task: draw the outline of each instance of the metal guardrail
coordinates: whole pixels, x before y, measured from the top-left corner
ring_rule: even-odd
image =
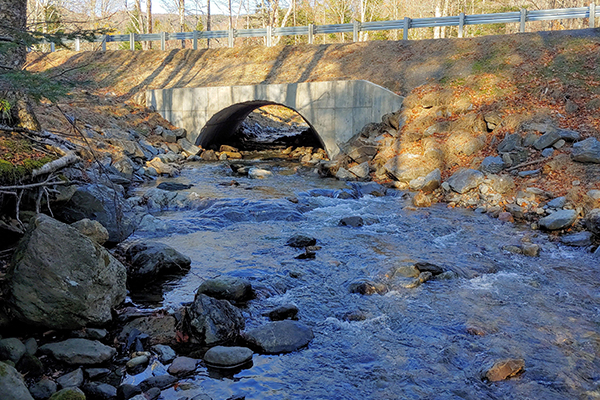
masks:
[[[519,11],[487,14],[469,15],[462,13],[457,16],[412,19],[407,17],[401,20],[379,21],[360,23],[356,21],[345,24],[315,25],[275,28],[270,27],[262,28],[234,30],[200,31],[187,32],[146,34],[127,34],[107,35],[96,38],[94,42],[102,43],[102,50],[106,51],[106,43],[113,42],[130,42],[130,50],[135,50],[135,42],[148,41],[160,41],[162,50],[166,50],[166,41],[173,40],[192,40],[194,49],[198,49],[198,40],[207,39],[220,39],[227,38],[229,47],[233,47],[236,37],[244,38],[263,37],[267,46],[272,46],[272,37],[307,35],[309,44],[314,43],[314,35],[321,34],[344,33],[352,32],[354,42],[358,41],[360,32],[388,30],[403,30],[403,40],[408,40],[408,29],[439,27],[458,27],[458,37],[463,37],[464,26],[471,25],[514,23],[520,23],[519,32],[525,32],[525,22],[546,21],[564,19],[578,19],[589,18],[589,28],[595,28],[595,18],[600,16],[600,12],[596,8],[595,2],[586,7],[540,10],[529,11],[523,8]],[[76,52],[80,50],[80,39],[73,40]],[[56,50],[52,42],[51,51]]]

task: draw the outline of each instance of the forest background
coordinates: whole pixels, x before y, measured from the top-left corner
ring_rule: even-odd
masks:
[[[414,18],[450,16],[461,14],[482,14],[515,11],[525,8],[531,10],[578,7],[588,6],[583,0],[390,0],[129,0],[28,0],[28,25],[43,33],[57,33],[83,29],[101,30],[115,34],[201,31],[274,27],[339,24],[355,21],[362,22],[389,20],[399,20],[405,17]],[[527,23],[528,31],[557,30],[585,28],[588,24],[583,20],[562,20]],[[465,36],[469,37],[493,34],[515,33],[519,29],[518,24],[493,24],[466,27]],[[456,27],[410,29],[409,39],[420,39],[456,37],[458,32]],[[394,31],[360,32],[359,40],[400,40],[402,33],[399,29]],[[352,33],[338,33],[320,36],[315,40],[315,44],[352,41]],[[304,36],[275,37],[275,44],[305,44],[309,38]],[[265,38],[236,38],[236,45],[261,44]],[[204,47],[227,47],[227,39],[213,40],[201,42]],[[129,43],[108,43],[108,49],[129,49]],[[171,41],[167,48],[191,47],[191,43]],[[83,44],[81,50],[95,50],[99,43]],[[139,49],[152,48],[151,42],[136,43]]]

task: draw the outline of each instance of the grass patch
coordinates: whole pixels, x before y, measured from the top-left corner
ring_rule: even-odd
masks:
[[[56,158],[35,149],[28,140],[19,138],[12,136],[0,136],[0,183],[5,184],[9,184],[19,182],[29,176],[33,170],[37,169]]]

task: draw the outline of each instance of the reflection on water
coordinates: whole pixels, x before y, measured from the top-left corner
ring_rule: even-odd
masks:
[[[166,236],[144,239],[169,244],[193,259],[190,273],[156,289],[152,303],[175,307],[192,300],[201,280],[225,274],[251,279],[259,295],[244,311],[249,329],[266,321],[262,314],[279,305],[293,303],[300,309],[299,319],[312,327],[316,337],[306,350],[281,356],[255,356],[253,366],[228,378],[215,379],[205,370],[190,378],[188,384],[162,393],[169,400],[207,392],[214,400],[242,394],[248,399],[546,399],[598,398],[600,377],[599,290],[598,260],[582,250],[561,247],[549,241],[543,233],[533,232],[466,210],[450,210],[441,205],[415,211],[406,209],[401,193],[394,192],[382,197],[360,194],[360,190],[335,180],[317,178],[313,171],[294,171],[295,166],[280,163],[264,165],[275,172],[273,177],[258,181],[231,176],[228,167],[213,163],[186,169],[178,180],[195,185],[191,190],[214,200],[195,210],[169,211],[155,215],[169,225]],[[410,290],[394,283],[395,268],[419,261],[431,262],[456,273],[456,279],[430,281]],[[483,370],[503,358],[524,358],[526,371],[517,378],[493,384],[482,383]],[[286,239],[297,233],[316,237],[321,248],[314,260],[297,260],[298,250],[285,246]],[[367,296],[349,293],[348,286],[359,279],[383,283],[391,290],[383,295]],[[534,258],[503,252],[501,247],[529,240],[542,246],[541,256]],[[372,223],[359,228],[338,226],[340,218],[357,215]],[[337,196],[343,188],[357,196]],[[235,178],[239,186],[219,185]]]

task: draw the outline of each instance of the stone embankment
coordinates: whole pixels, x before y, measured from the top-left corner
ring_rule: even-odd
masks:
[[[384,115],[381,123],[369,125],[343,149],[344,155],[332,161],[321,161],[318,166],[322,174],[345,180],[374,180],[399,189],[409,191],[414,207],[427,207],[440,202],[450,207],[464,207],[506,221],[529,224],[532,229],[540,229],[565,234],[559,238],[566,245],[588,247],[593,251],[600,220],[600,142],[594,137],[585,137],[577,131],[560,127],[561,116],[547,113],[526,113],[519,115],[504,113],[500,105],[476,110],[470,100],[445,89],[420,95],[413,94],[406,99],[404,107],[395,113]],[[522,248],[513,251],[531,253]]]

